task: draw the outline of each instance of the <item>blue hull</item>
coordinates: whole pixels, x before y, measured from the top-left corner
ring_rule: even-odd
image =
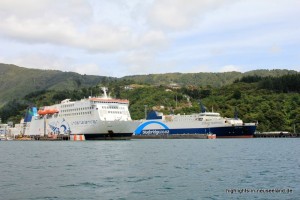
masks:
[[[180,129],[151,129],[143,130],[142,129],[140,133],[135,133],[135,135],[149,135],[176,134],[206,134],[210,133],[215,134],[219,138],[249,138],[253,137],[256,127],[255,125],[251,126],[233,126],[229,127],[201,128]]]

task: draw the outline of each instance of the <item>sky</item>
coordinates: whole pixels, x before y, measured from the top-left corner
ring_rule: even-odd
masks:
[[[13,64],[27,68],[50,69],[76,72],[81,74],[120,77],[129,75],[171,73],[175,72],[186,73],[238,71],[243,72],[258,69],[287,69],[300,71],[300,0],[294,0],[130,0],[0,0],[0,63]]]

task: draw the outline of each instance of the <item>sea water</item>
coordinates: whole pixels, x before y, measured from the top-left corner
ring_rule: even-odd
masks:
[[[167,139],[116,141],[7,141],[0,142],[0,200],[7,200],[22,199],[28,200],[49,199],[76,199],[80,200],[87,199],[122,199],[126,200],[143,199],[184,199],[188,200],[197,199],[300,199],[300,139],[284,138],[258,138],[256,139],[218,139],[214,140],[194,139]]]

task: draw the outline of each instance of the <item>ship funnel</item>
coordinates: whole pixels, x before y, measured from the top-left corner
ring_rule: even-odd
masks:
[[[205,113],[206,111],[206,107],[201,103],[203,102],[199,101],[199,105],[201,110],[201,113]]]
[[[238,111],[236,107],[235,106],[234,119],[238,119]]]
[[[33,116],[38,116],[37,109],[36,107],[30,107],[26,110],[24,122],[31,122]]]
[[[105,87],[101,87],[102,90],[104,94],[103,95],[104,98],[108,98],[107,93],[107,88]]]

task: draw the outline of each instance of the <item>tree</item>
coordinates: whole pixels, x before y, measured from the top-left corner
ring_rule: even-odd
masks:
[[[232,96],[232,98],[237,99],[241,99],[242,95],[242,94],[239,90],[235,90]]]

